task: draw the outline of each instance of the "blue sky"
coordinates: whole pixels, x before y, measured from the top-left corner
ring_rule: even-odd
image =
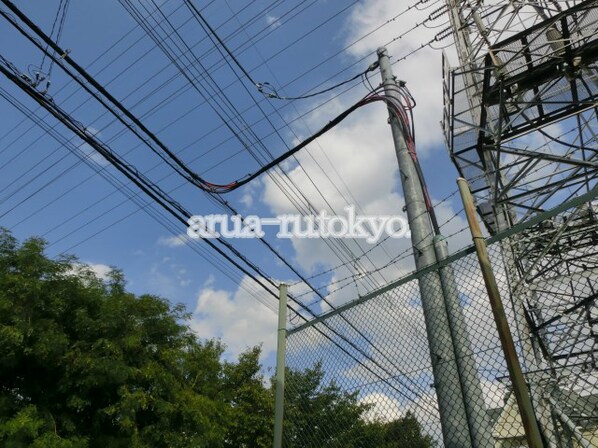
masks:
[[[195,313],[193,325],[200,335],[222,337],[233,355],[246,346],[263,342],[269,360],[274,346],[275,320],[273,300],[237,271],[226,275],[214,265],[214,254],[198,241],[180,245],[174,234],[186,231],[179,223],[171,233],[95,172],[2,99],[0,133],[0,223],[21,239],[37,234],[49,240],[48,254],[72,253],[102,273],[110,265],[124,270],[131,291],[154,293],[185,304]],[[165,1],[159,5],[198,59],[186,59],[203,95],[194,90],[119,3],[79,0],[70,4],[60,45],[70,50],[70,56],[98,79],[191,167],[212,182],[226,183],[255,170],[259,165],[223,122],[234,128],[251,143],[257,138],[263,143],[253,148],[265,162],[310,134],[367,92],[361,82],[309,100],[289,102],[265,99],[245,77],[235,75],[187,9],[178,2]],[[408,3],[380,0],[352,2],[320,1],[288,2],[215,0],[202,11],[255,80],[276,86],[281,94],[295,97],[323,83],[324,87],[358,74],[376,59],[367,53],[398,37],[431,11],[413,10],[386,24],[408,7]],[[368,213],[402,213],[402,195],[398,183],[396,163],[384,107],[378,104],[363,109],[283,166],[286,178],[278,171],[224,197],[240,213],[267,216],[297,211],[293,203],[309,200],[317,208],[337,211],[354,202]],[[322,241],[277,241],[271,233],[267,238],[297,270],[330,293],[330,303],[341,303],[407,273],[412,267],[408,254],[390,263],[393,257],[408,250],[408,242],[391,240],[369,251],[367,245],[349,242],[332,250]],[[105,113],[105,109],[74,85],[57,65],[53,68],[48,95],[118,153],[197,215],[222,212],[207,195],[183,182],[134,136]],[[456,173],[444,146],[439,123],[442,118],[440,52],[426,48],[393,65],[399,77],[406,80],[418,103],[415,122],[419,153],[432,198],[439,201],[454,192]],[[4,20],[0,28],[0,53],[24,72],[34,73],[43,61],[41,53]],[[298,278],[257,241],[236,241],[232,243],[273,279],[295,282]],[[441,19],[437,28],[418,28],[389,44],[389,51],[395,60],[426,42],[445,25]],[[15,2],[46,33],[50,32],[59,2]],[[439,206],[439,217],[448,235],[464,227],[455,194]],[[97,155],[52,119],[46,120],[99,167],[123,179]],[[0,86],[44,119],[45,113],[3,77]],[[215,111],[231,105],[242,115],[222,121]],[[146,20],[161,20],[151,0],[132,3],[153,12]],[[326,310],[311,293],[301,297],[317,311]],[[467,237],[460,233],[450,241],[453,249],[465,245]],[[347,253],[364,254],[356,263],[346,262]],[[307,291],[304,284],[290,289],[298,295]],[[157,206],[149,207],[150,213],[166,217]],[[378,72],[371,74],[371,83],[378,85]],[[167,30],[153,24],[158,33]],[[306,197],[290,201],[300,193]]]

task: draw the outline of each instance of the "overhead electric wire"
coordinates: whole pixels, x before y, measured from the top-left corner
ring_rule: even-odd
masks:
[[[332,267],[313,275],[307,278],[310,280],[314,279],[333,272],[338,269],[346,266],[348,263],[344,263],[345,264],[336,265]],[[457,189],[438,201],[434,203],[434,207],[438,206],[449,200],[459,193]],[[439,226],[441,228],[447,225],[451,221],[457,217],[459,212],[457,212],[450,218],[444,222]],[[384,239],[375,244],[368,250],[372,251],[382,243],[390,238],[390,236],[386,236]],[[392,259],[393,263],[396,262],[397,258],[402,256],[408,251],[412,249],[411,247],[405,251],[397,255]],[[426,210],[419,215],[414,218],[422,216],[428,211]],[[289,285],[290,286],[296,285],[301,282],[296,282]],[[430,232],[426,237],[434,235]],[[482,175],[478,177],[480,178],[485,177]]]
[[[366,70],[353,76],[353,77],[347,79],[339,82],[327,88],[314,92],[300,96],[281,96],[278,92],[270,83],[266,82],[259,84],[258,90],[269,98],[292,101],[293,100],[299,100],[312,98],[335,90],[360,78],[369,72],[374,71],[378,66],[377,62],[370,64]]]
[[[10,9],[48,45],[58,54],[65,55],[59,61],[53,53],[49,56],[64,68],[63,61],[68,64],[111,103],[138,128],[142,130],[166,155],[168,159],[152,148],[163,160],[182,175],[202,189],[218,193],[232,191],[247,182],[242,182],[238,186],[229,184],[225,185],[214,184],[206,181],[190,169],[140,121],[102,86],[81,67],[67,55],[26,16],[8,0],[2,0]],[[44,52],[44,47],[36,40],[31,38],[22,27],[3,12],[1,14],[26,37],[40,49]],[[66,72],[101,103],[110,110],[105,101],[92,91],[77,77],[73,75],[67,70]],[[113,113],[117,118],[143,141],[143,138],[136,129],[124,121],[123,117]]]
[[[425,4],[427,1],[420,1],[404,10],[392,18],[372,29],[362,36],[355,40],[321,62],[307,70],[286,84],[289,85],[293,83],[309,72],[317,68],[327,61],[345,51],[373,33],[395,20],[400,16],[409,11],[413,6],[417,6],[419,4]],[[344,71],[345,71],[360,62],[373,53],[370,53],[351,64],[340,71],[337,75]],[[124,38],[138,27],[134,27],[122,37]],[[211,0],[203,9],[207,8],[211,4],[215,1]],[[90,65],[90,66],[98,60],[102,55],[99,55]],[[227,36],[227,38],[236,34],[234,31]],[[242,50],[243,45],[235,50],[241,50],[242,53],[245,50]],[[267,58],[270,59],[280,53],[277,53]],[[116,59],[113,59],[108,65],[112,64]],[[129,46],[125,52],[129,50],[133,46]],[[324,80],[324,81],[319,84],[321,85],[328,81]],[[432,5],[439,0],[436,0],[429,5]],[[175,11],[179,9],[182,5],[175,9]],[[267,27],[261,30],[263,31],[269,28]],[[132,45],[134,45],[139,42],[140,38],[139,40]],[[404,61],[404,58],[399,59]],[[319,86],[315,86],[316,89]],[[105,54],[108,50],[103,53]],[[390,42],[386,44],[387,46]],[[155,75],[149,77],[151,78]],[[229,21],[227,20],[225,23]]]
[[[322,300],[332,307],[333,309],[334,307],[323,297],[322,296]],[[129,2],[127,2],[128,6],[132,9],[133,9],[131,3]],[[347,321],[347,324],[352,325],[351,322]],[[317,290],[313,289],[313,287],[311,288],[318,294]],[[363,334],[362,337],[366,338],[367,339]],[[138,14],[137,17],[140,17]],[[170,57],[170,54],[167,55]],[[148,29],[148,27],[145,28]],[[355,329],[356,331],[358,330],[356,329]],[[151,34],[151,31],[150,32]],[[186,74],[185,75],[186,77]]]
[[[330,164],[330,168],[338,177],[340,181],[344,186],[352,201],[348,200],[345,194],[331,178],[328,172],[315,158],[309,148],[306,148],[306,153],[313,161],[316,166],[344,201],[348,205],[357,205],[357,213],[363,213],[363,208],[359,203],[336,169],[335,165],[331,161],[321,144],[316,140],[316,144],[322,154]],[[262,54],[249,33],[238,20],[248,40],[273,78],[277,85],[281,84],[277,78],[276,75]],[[338,214],[322,194],[318,186],[298,159],[295,159],[302,170],[313,186],[324,199],[333,214]],[[365,251],[361,247],[358,242],[356,242],[360,249],[363,253],[355,258],[355,265],[359,264],[361,259],[365,258],[370,262],[372,266],[376,266],[368,254],[370,250]],[[277,108],[273,107],[275,112],[290,131],[295,139],[300,139],[299,135],[294,131],[289,122],[287,122]],[[307,129],[309,133],[313,132],[304,119],[303,124]],[[234,12],[228,0],[225,0],[229,10],[234,14]],[[297,115],[301,115],[295,104],[291,104]],[[391,256],[383,245],[382,249],[390,260]],[[384,275],[380,274],[382,281],[387,282]]]
[[[75,132],[79,132],[79,135],[82,137],[90,144],[100,151],[99,147],[97,145],[93,145],[94,140],[88,135],[87,131],[76,126],[68,126]],[[116,101],[105,91],[98,84],[93,82],[93,80],[85,76],[84,76],[95,88],[99,90],[113,102]],[[56,108],[49,110],[58,118],[64,120],[66,117],[62,114],[58,114],[59,110]],[[153,186],[151,190],[144,190],[147,195],[156,194],[158,190]],[[126,113],[126,111],[122,111],[139,126],[140,122],[131,115]],[[183,212],[180,208],[177,203],[167,202],[177,210]],[[8,76],[11,74],[7,71],[3,71],[3,73]],[[151,197],[158,202],[159,198],[156,196]],[[109,156],[105,153],[102,154],[109,159]],[[121,166],[121,171],[125,174],[131,174],[123,171]],[[147,133],[150,133],[146,129],[142,129]],[[81,73],[81,70],[76,67],[75,68]],[[16,78],[12,78],[13,82],[15,82]],[[122,110],[118,103],[116,105]],[[137,184],[140,188],[143,185]],[[140,173],[134,173],[138,176]],[[161,205],[163,206],[166,204],[162,203]],[[153,135],[151,139],[154,139]],[[172,155],[169,152],[168,155]],[[131,180],[135,180],[132,177]],[[147,180],[145,180],[145,181],[147,185]],[[23,84],[20,86],[23,87]]]
[[[262,114],[264,118],[273,129],[284,145],[288,147],[285,140],[279,132],[277,131],[275,126],[257,101],[253,97],[250,91],[245,86],[227,59],[227,57],[217,44],[223,40],[219,38],[215,42],[212,36],[210,35],[214,33],[214,30],[210,28],[206,29],[204,25],[205,19],[198,22],[204,31],[212,40],[215,46],[221,54],[225,62],[230,67],[232,71],[237,77],[242,86],[244,87],[249,96]],[[327,200],[321,193],[317,185],[313,181],[306,171],[306,174],[314,187],[329,207],[334,211],[332,207]],[[343,240],[340,243],[336,242],[350,253],[351,258],[355,258],[354,254],[352,254],[347,244]],[[315,210],[309,199],[302,195],[311,210]],[[296,188],[297,188],[294,182],[283,171],[283,175],[288,178],[291,184]],[[265,146],[264,149],[270,157],[273,157],[271,153]],[[345,8],[339,12],[335,13],[333,17],[336,17],[339,13],[348,10]],[[296,159],[294,160],[301,166],[300,162]],[[369,70],[373,69],[372,65]],[[281,118],[284,123],[284,118]],[[327,240],[326,243],[330,246]],[[192,10],[193,13],[196,10]]]
[[[59,120],[68,128],[96,150],[120,172],[154,201],[181,223],[186,226],[191,214],[185,210],[182,206],[167,195],[158,187],[143,176],[133,167],[125,163],[109,148],[103,144],[81,124],[77,123],[56,105],[45,97],[30,84],[21,78],[15,68],[1,57],[0,72],[26,93],[33,99],[46,108],[55,118]],[[276,286],[259,268],[242,255],[228,243],[218,237],[217,241],[226,247],[248,267],[246,268],[239,263],[208,239],[200,239],[204,242],[230,263],[265,289],[269,290],[263,282],[247,269],[249,268],[273,285]]]
[[[98,72],[98,74],[100,73],[113,63],[119,57],[131,49],[131,48],[142,40],[143,36],[137,40],[137,41],[132,44],[120,54],[117,58],[113,58],[108,65],[104,66],[104,68]],[[148,52],[144,52],[141,56],[136,59],[131,63],[130,63],[128,67],[123,70],[112,79],[114,79],[123,73],[134,64],[138,62],[149,54]],[[97,57],[96,58],[89,66],[93,65],[102,55],[106,54],[109,50],[106,50],[106,51]],[[123,37],[123,39],[136,29],[138,27],[134,27],[126,33]],[[209,3],[202,8],[202,10],[206,8],[212,3],[215,1],[211,0]],[[180,5],[173,11],[176,11],[182,7],[184,5]],[[26,121],[24,118],[17,126]],[[275,4],[280,0],[277,0],[273,3],[269,5]],[[88,98],[83,104],[87,102],[91,98]],[[255,20],[256,16],[255,16],[250,20]],[[105,85],[109,85],[112,81],[110,81]],[[28,129],[32,129],[34,125],[33,125]],[[8,148],[4,148],[1,152]],[[228,20],[224,22],[224,23],[228,22]],[[5,136],[7,135],[6,133]]]
[[[302,276],[299,272],[295,269],[283,258],[277,253],[275,251],[275,253],[281,261],[287,265],[293,272],[296,275],[300,278],[309,286],[309,282],[305,279]],[[185,72],[184,74],[190,82],[193,82],[189,78]],[[130,8],[132,6],[130,2],[126,2]],[[319,294],[317,290],[316,289],[312,287],[313,290],[318,294]],[[140,18],[140,14],[136,14],[136,17]],[[268,245],[269,248],[274,251],[272,247]],[[326,300],[322,295],[322,300],[326,301]],[[182,37],[179,36],[179,38],[182,42]],[[166,54],[170,57],[171,57],[170,54]],[[148,30],[149,34],[150,33],[152,32]],[[198,62],[201,67],[201,62],[200,64],[198,60]],[[235,212],[237,211],[233,210],[231,211]],[[278,136],[282,139],[280,135]],[[148,28],[150,27],[146,27],[146,29]],[[271,121],[270,124],[272,125]],[[331,304],[328,305],[332,306]]]
[[[59,44],[68,12],[70,0],[60,0],[56,15],[51,29],[50,36],[53,36],[58,23],[58,27],[55,40]],[[45,91],[49,89],[51,82],[51,78],[53,66],[53,61],[51,60],[47,73],[44,73],[44,66],[46,58],[46,53],[44,53],[39,69],[38,73],[32,75],[34,76],[33,80],[37,85],[45,80],[46,84]],[[45,50],[49,50],[47,46]]]
[[[343,51],[344,51],[354,45],[360,40],[366,37],[373,32],[385,25],[389,23],[397,17],[405,12],[411,8],[407,8],[407,10],[405,10],[400,13],[396,16],[391,19],[387,20],[386,22],[371,30],[367,33],[365,35],[346,46],[338,52],[331,56],[332,57],[336,56],[338,54]],[[316,66],[316,67],[312,67],[312,69],[317,67],[317,66],[321,65],[323,61]],[[293,82],[299,78],[297,77],[291,82]],[[365,58],[361,58],[362,61]],[[350,66],[354,65],[356,64],[350,64],[352,65]]]
[[[264,241],[264,243],[268,245],[269,249],[274,252],[277,257],[288,267],[293,271],[293,273],[301,278],[301,276],[298,271],[294,268],[283,258],[268,244]],[[236,110],[230,101],[227,100],[227,101],[229,105],[235,112],[232,112],[236,115],[234,116],[240,116],[240,114],[236,112]],[[183,73],[185,76],[193,86],[195,88],[197,88],[194,84],[193,82],[186,73]],[[246,123],[244,123],[244,128],[249,130],[252,128]],[[261,141],[258,136],[254,134],[254,137],[256,142],[260,142]],[[153,36],[151,29],[153,29],[153,27],[149,29],[146,26],[146,30],[147,28],[149,34]],[[156,43],[161,46],[161,42],[156,37],[155,39]],[[212,78],[211,78],[209,74],[206,74],[208,79],[209,79],[213,82],[214,82]],[[171,59],[172,57],[168,51],[166,51],[167,56]],[[268,152],[269,157],[271,155],[265,146],[264,149],[267,153]],[[201,62],[197,61],[198,65],[201,66]],[[137,14],[136,13],[136,17],[138,18],[141,16]],[[242,142],[247,149],[247,146],[242,140]],[[228,208],[231,208],[230,205],[226,204]],[[205,100],[205,97],[202,93],[202,96]],[[239,136],[235,134],[235,135],[238,139]],[[260,162],[259,159],[256,158],[257,161]],[[179,69],[180,70],[180,66],[177,65]],[[130,6],[130,2],[127,2],[129,5]],[[231,211],[235,212],[237,211],[233,210]],[[182,40],[180,36],[178,37]],[[278,134],[279,136],[280,138],[280,134]],[[173,34],[176,34],[176,30],[175,33]],[[191,64],[188,65],[191,66]],[[218,88],[217,85],[216,88]],[[290,196],[289,199],[291,199]]]
[[[245,125],[246,128],[250,128],[250,126]],[[292,198],[290,196],[289,199],[293,202]],[[259,140],[256,135],[256,140],[259,141]],[[265,119],[268,120],[267,116],[265,116]],[[265,147],[264,149],[269,153]],[[313,206],[309,206],[312,208],[313,210]],[[284,142],[284,139],[281,140]],[[291,183],[293,183],[292,181],[291,179]],[[286,193],[287,195],[289,194],[287,193]],[[234,106],[233,107],[234,109]],[[284,175],[284,172],[283,173]],[[285,175],[286,177],[286,174]]]
[[[214,191],[221,193],[232,191],[247,183],[273,167],[279,164],[286,159],[305,146],[314,139],[326,132],[334,126],[329,123],[329,124],[316,133],[311,137],[305,140],[294,148],[275,159],[264,166],[254,173],[249,175],[244,178],[230,183],[226,185],[221,185],[211,184],[215,189]],[[244,68],[243,72],[252,82],[253,79]],[[222,41],[217,35],[213,36],[221,43]],[[211,31],[214,35],[215,34],[209,25],[206,25]],[[231,53],[228,47],[224,46],[229,54]],[[205,24],[206,23],[202,16],[198,14]],[[238,62],[235,57],[233,60],[238,64]],[[346,115],[339,120],[339,122],[346,117]],[[337,123],[335,118],[331,123],[335,122]],[[423,45],[418,48],[424,48],[424,43]],[[418,50],[416,48],[412,53]],[[342,113],[337,119],[343,115]]]
[[[129,200],[138,205],[139,209],[134,211],[134,213],[140,210],[144,211],[161,225],[176,236],[180,233],[172,227],[172,223],[165,221],[162,215],[158,214],[154,210],[150,203],[142,201],[138,192],[133,192],[126,183],[124,183],[107,171],[103,167],[99,167],[89,156],[80,154],[77,147],[36,115],[35,113],[27,108],[21,103],[9,94],[4,89],[0,88],[0,94],[15,107],[38,125],[54,139],[59,142],[72,153],[96,172],[101,175]],[[214,256],[214,253],[203,249],[203,252],[199,249],[203,247],[196,244],[191,244],[191,241],[185,239],[185,243],[195,252],[218,269],[226,276],[248,292],[255,298],[271,309],[276,312],[272,305],[265,301],[262,293],[257,294],[251,290],[242,282],[237,282],[231,274],[233,270],[219,258]],[[61,253],[66,253],[84,242],[84,240],[66,249]],[[105,230],[105,227],[87,238],[91,238]],[[55,245],[57,241],[53,241],[48,247]],[[120,219],[121,221],[129,216],[128,215]]]
[[[366,70],[347,79],[336,83],[330,87],[311,93],[298,96],[280,96],[275,87],[268,82],[256,82],[248,71],[239,61],[233,52],[229,48],[224,41],[218,34],[195,6],[191,0],[183,0],[190,10],[200,21],[203,27],[207,28],[209,33],[217,40],[219,45],[223,48],[239,69],[255,86],[259,92],[265,95],[269,98],[273,98],[283,100],[295,100],[306,99],[321,95],[329,92],[360,78],[363,74],[377,69],[377,63],[371,64]],[[338,12],[332,17],[322,23],[312,30],[313,31],[317,29],[339,14],[347,10],[358,2],[354,1]]]
[[[141,176],[137,170],[121,161],[114,153],[85,128],[81,125],[73,121],[71,117],[46,98],[32,86],[18,76],[10,63],[2,59],[3,64],[0,65],[0,71],[33,99],[49,110],[53,116],[59,120],[69,129],[93,147],[116,168],[154,201],[182,223],[186,224],[185,216],[190,216],[178,203],[174,202],[157,187]],[[211,242],[206,239],[201,239],[238,269],[276,297],[275,293],[257,278]],[[326,325],[326,328],[379,368],[388,372],[386,368],[365,352],[352,341]],[[246,260],[242,260],[257,272],[262,272]],[[312,314],[312,311],[306,308],[299,302],[295,302],[307,312]],[[266,277],[262,277],[274,286],[273,282]],[[408,387],[395,377],[403,387]],[[298,317],[302,315],[295,310]],[[398,389],[397,391],[410,398]],[[414,383],[415,387],[419,387],[418,383]],[[355,357],[348,352],[350,356]]]
[[[295,100],[311,98],[331,91],[346,84],[358,79],[365,74],[377,68],[377,62],[372,64],[365,70],[348,79],[337,83],[325,89],[298,96],[280,96],[275,88],[268,82],[258,82],[253,78],[248,69],[243,66],[235,55],[203,16],[196,8],[191,0],[184,0],[189,9],[201,22],[202,26],[208,29],[209,33],[217,40],[220,45],[239,69],[252,84],[262,93],[268,97],[284,100]],[[425,24],[429,21],[435,20],[445,12],[446,7],[444,5],[431,13],[423,22],[416,23],[410,28],[404,32],[399,36],[394,38],[391,43],[400,39],[414,30]],[[357,3],[357,1],[354,1],[330,18],[326,20],[316,27],[310,33],[314,31]],[[376,30],[394,20],[410,10],[418,4],[426,2],[420,1],[404,10],[391,19],[388,20]],[[288,46],[278,51],[277,55],[288,48]]]
[[[219,127],[214,128],[201,136],[193,142],[184,147],[183,150],[187,149],[193,146],[193,144],[200,142],[204,138],[213,132],[218,130],[222,126],[217,126]],[[318,105],[309,110],[305,112],[301,115],[292,120],[291,123],[305,116],[324,105],[325,103],[322,104]],[[208,152],[216,149],[227,142],[227,139],[215,147],[213,147],[207,151]],[[182,117],[176,117],[169,123],[172,124]],[[201,156],[207,154],[204,152],[197,157],[192,160],[193,161],[197,160]],[[166,104],[169,101],[173,100],[176,96],[171,96],[167,102],[160,105]],[[177,96],[185,92],[181,88]],[[156,111],[157,107],[156,105],[153,109],[148,112]],[[165,125],[162,129],[165,129],[169,125]],[[137,147],[144,143],[139,143],[136,147]],[[273,132],[266,137],[275,133]],[[108,113],[106,111],[103,115]],[[251,125],[257,124],[257,122]],[[112,120],[115,121],[117,120]]]
[[[110,59],[95,75],[96,77],[108,68],[143,40],[146,34],[142,34],[139,38],[122,51],[116,56]],[[151,52],[141,52],[140,56],[136,58],[117,74],[112,77],[112,79],[106,82],[106,86],[110,85],[114,80],[121,76],[134,65],[138,63],[142,59],[148,56]],[[116,45],[112,45],[94,58],[94,60],[85,67],[87,71],[102,58],[115,48]],[[130,35],[140,27],[136,24],[115,41],[120,44]],[[28,121],[25,116],[15,127],[13,127],[0,138],[0,141],[16,129],[15,128]],[[74,81],[69,81],[54,93],[54,97]],[[207,4],[202,7],[203,11],[217,0],[210,0]],[[169,13],[172,14],[184,6],[182,4]],[[0,149],[0,154],[7,149],[8,148]],[[134,90],[140,89],[143,83]],[[67,100],[71,98],[72,94],[67,97]],[[35,128],[33,124],[29,129]],[[275,0],[274,3],[276,3],[281,0]],[[40,105],[37,110],[42,109]],[[163,3],[166,3],[171,0],[167,0]],[[169,66],[165,66],[162,71]],[[150,79],[156,76],[154,74]]]
[[[249,73],[239,61],[236,57],[231,51],[226,44],[223,39],[221,39],[212,27],[204,18],[200,10],[189,0],[184,0],[185,3],[194,16],[198,18],[209,31],[209,33],[217,39],[220,46],[226,51],[237,66],[249,80],[253,83],[255,87],[259,89],[262,84],[255,81]]]

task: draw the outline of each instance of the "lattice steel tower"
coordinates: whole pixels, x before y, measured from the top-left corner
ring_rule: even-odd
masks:
[[[546,440],[550,446],[596,446],[582,434],[585,427],[598,424],[598,407],[587,397],[598,396],[597,332],[598,314],[598,206],[592,197],[597,188],[598,164],[598,0],[485,1],[448,0],[447,4],[459,61],[458,67],[452,68],[444,61],[444,131],[452,159],[462,176],[468,179],[477,202],[478,210],[490,234],[504,231],[570,199],[579,198],[575,208],[514,235],[502,248],[504,267],[509,279],[513,307],[528,381]]]

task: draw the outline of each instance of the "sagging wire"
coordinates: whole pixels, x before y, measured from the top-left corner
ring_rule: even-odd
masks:
[[[374,71],[379,66],[377,61],[369,65],[366,70],[350,78],[335,84],[327,88],[315,92],[300,96],[293,97],[289,96],[280,96],[276,89],[268,82],[260,83],[256,84],[258,91],[269,98],[283,100],[296,100],[307,99],[324,94],[365,76],[370,72]]]
[[[85,80],[95,88],[97,92],[92,91],[75,76],[73,78],[102,103],[106,105],[106,101],[99,97],[98,93],[120,110],[133,123],[128,123],[116,112],[115,116],[144,141],[140,131],[147,135],[160,149],[152,148],[156,153],[176,171],[191,183],[203,190],[213,193],[221,194],[231,192],[250,182],[264,173],[275,167],[339,124],[356,110],[368,104],[379,101],[383,101],[396,118],[402,129],[408,151],[415,165],[434,229],[438,231],[438,225],[417,157],[415,146],[415,135],[412,110],[415,105],[415,100],[404,84],[400,83],[397,87],[397,97],[389,97],[382,92],[380,87],[367,95],[359,101],[336,117],[317,132],[297,145],[261,167],[255,172],[235,181],[225,184],[218,184],[207,181],[192,170],[181,160],[153,133],[137,118],[81,67],[67,55],[63,57],[56,56],[65,53],[51,38],[46,35],[9,1],[3,0],[5,4],[39,36],[54,52],[46,51],[42,45],[34,39],[32,41],[53,60],[61,65],[65,62],[75,69]],[[377,63],[373,63],[368,67],[367,72],[372,71],[377,67]],[[18,29],[19,26],[7,17]],[[27,81],[32,85],[31,80]]]
[[[294,97],[290,96],[281,96],[273,85],[268,82],[257,82],[248,71],[240,62],[234,54],[228,47],[224,41],[218,34],[191,0],[183,0],[190,10],[200,21],[205,30],[211,34],[222,48],[226,52],[233,62],[250,82],[253,83],[259,92],[268,98],[283,100],[298,100],[311,98],[329,92],[360,78],[363,74],[377,69],[377,62],[373,63],[363,72],[357,74],[350,78],[340,82],[322,90],[308,94]]]

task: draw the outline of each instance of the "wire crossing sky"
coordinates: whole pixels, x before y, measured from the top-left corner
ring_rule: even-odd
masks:
[[[296,315],[316,315],[375,289],[413,269],[409,242],[385,239],[371,245],[361,240],[282,241],[270,232],[263,240],[219,241],[213,248],[185,237],[184,216],[217,213],[270,216],[282,213],[312,215],[323,211],[340,216],[347,205],[362,213],[404,214],[397,169],[384,104],[361,106],[372,101],[380,84],[375,49],[387,44],[397,75],[405,81],[414,98],[413,119],[406,126],[418,149],[417,159],[429,187],[429,205],[437,204],[438,226],[457,249],[465,243],[464,222],[453,194],[455,172],[444,150],[440,129],[440,53],[432,48],[451,50],[443,4],[430,0],[400,5],[379,0],[334,4],[319,1],[187,2],[126,0],[101,4],[63,0],[36,6],[2,2],[1,48],[3,77],[0,93],[4,121],[0,130],[1,223],[21,238],[37,234],[47,239],[50,255],[74,253],[103,275],[112,264],[124,269],[134,292],[154,292],[186,304],[193,313],[192,325],[203,336],[223,337],[233,355],[248,344],[264,342],[266,356],[273,347],[275,317],[262,307],[275,308],[274,286],[280,281],[290,282]],[[260,329],[249,336],[245,330],[228,331],[249,324]]]

